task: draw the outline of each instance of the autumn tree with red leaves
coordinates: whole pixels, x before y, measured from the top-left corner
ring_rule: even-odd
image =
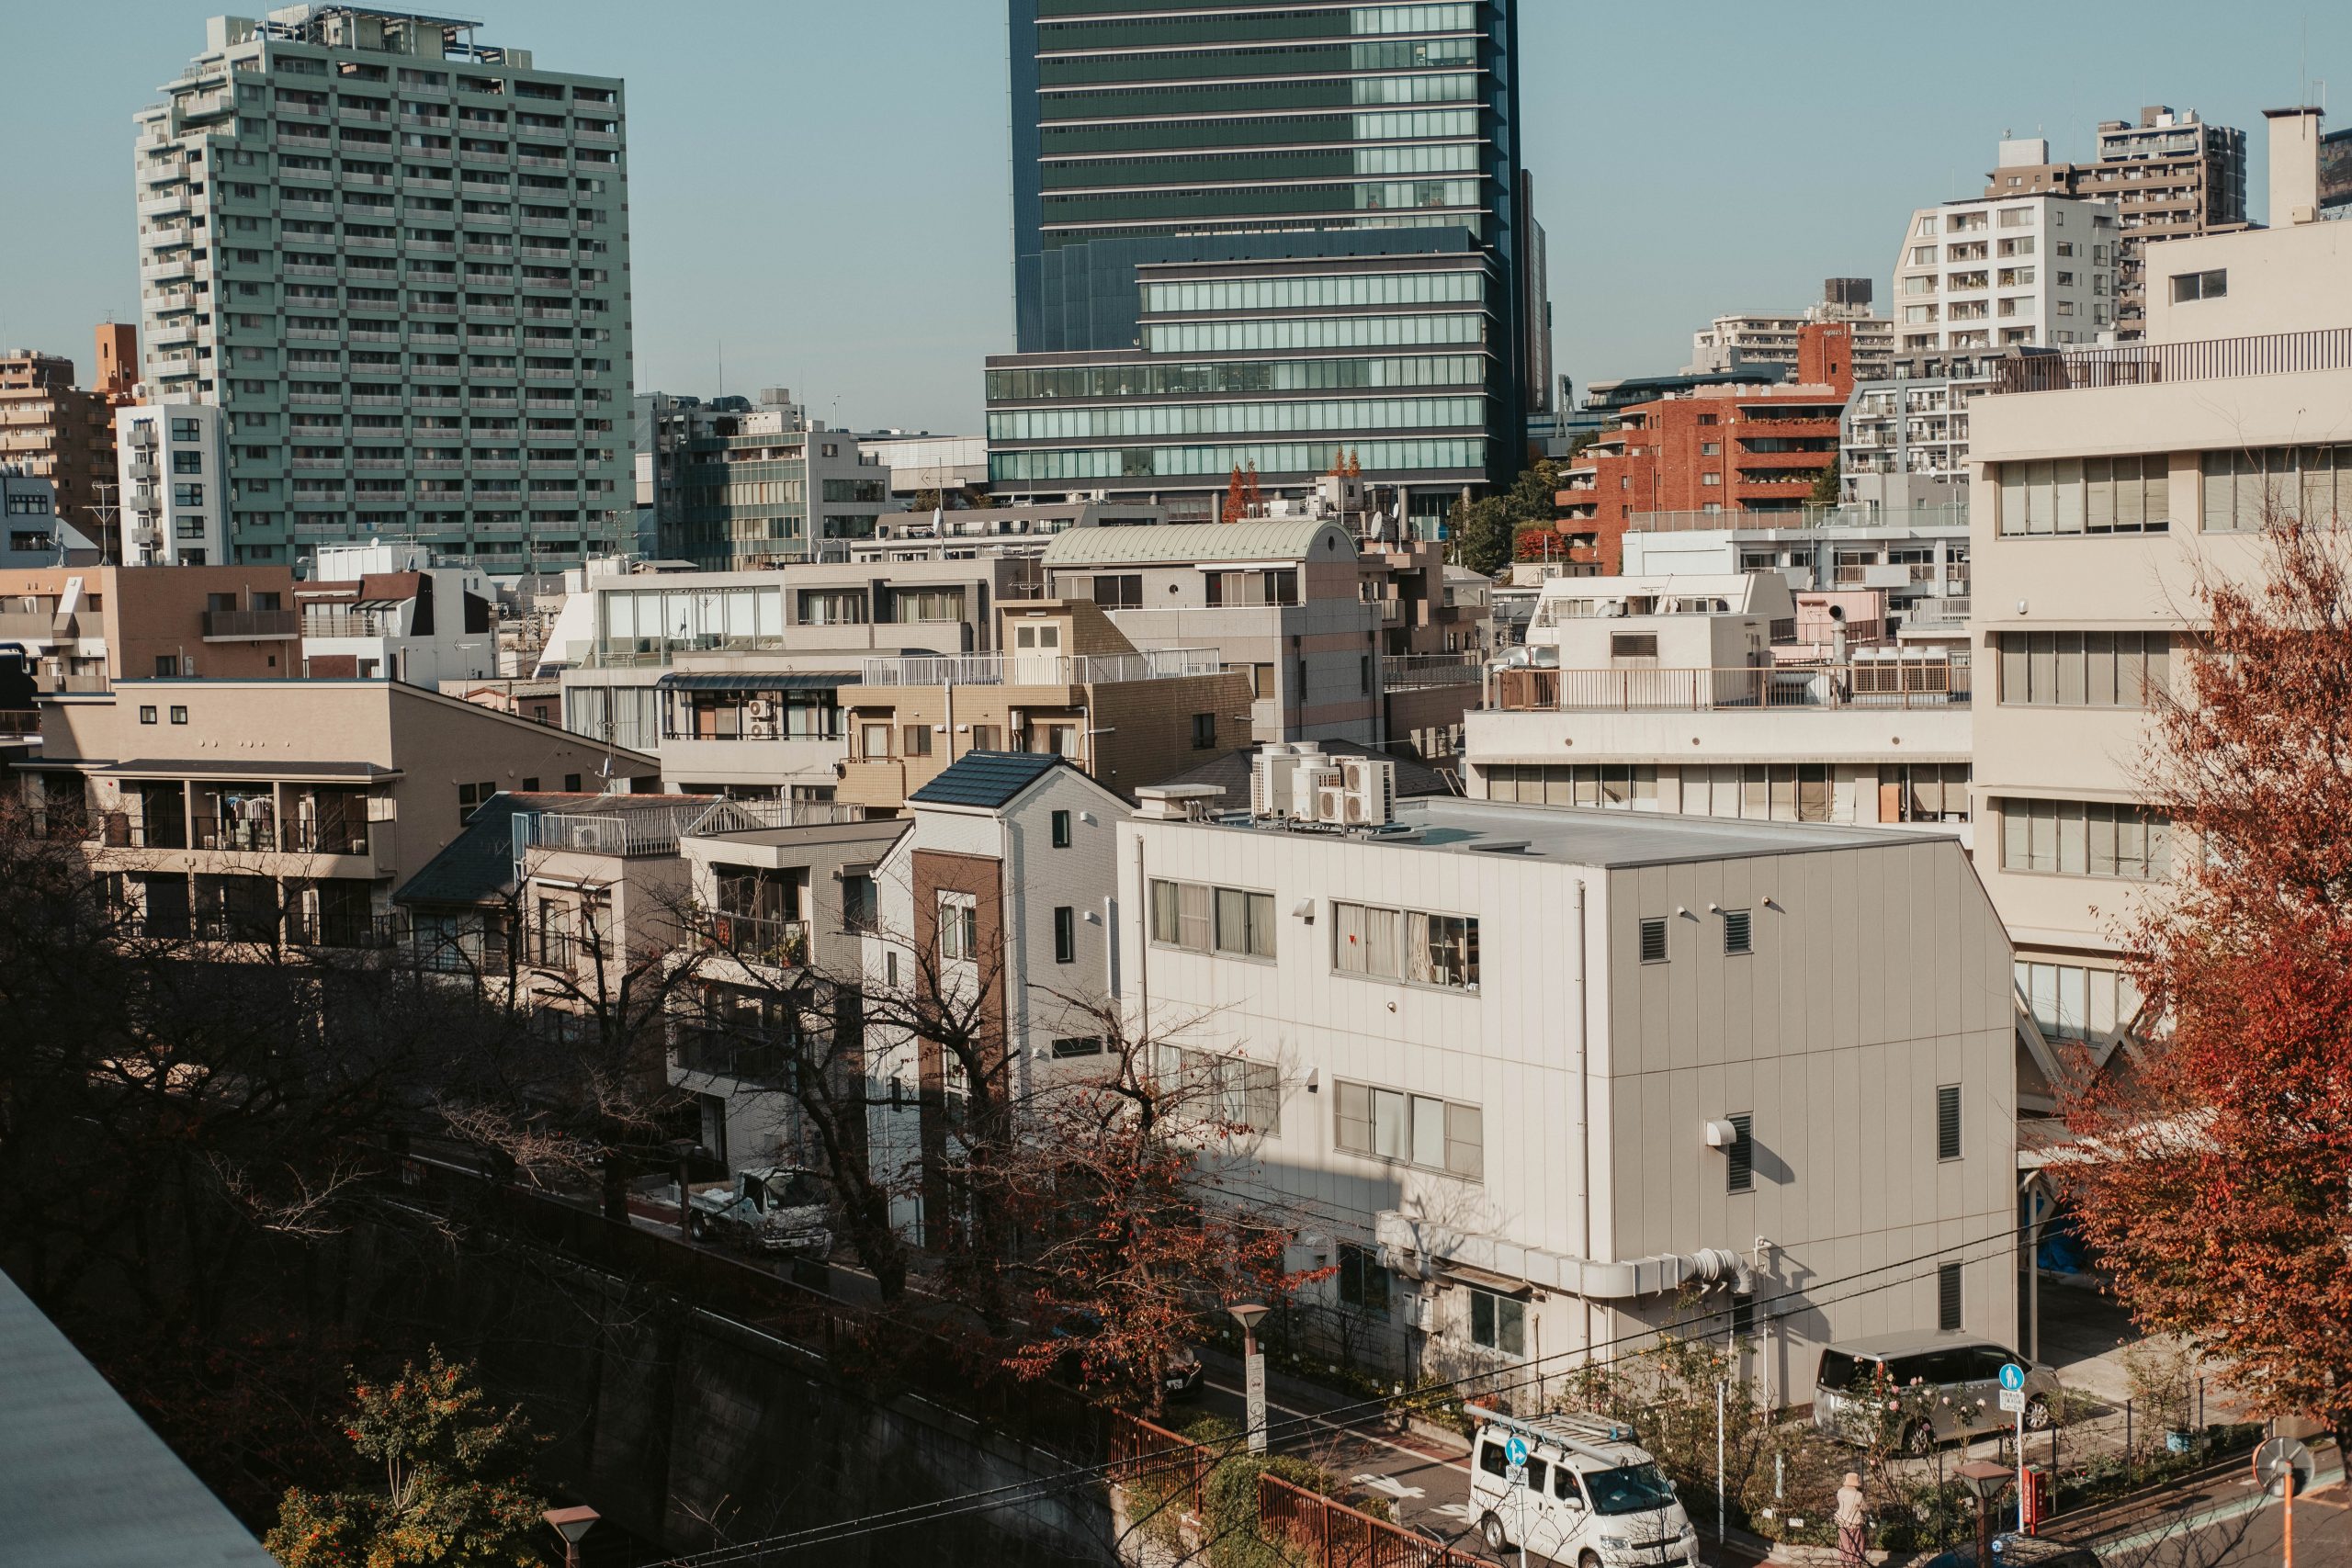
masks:
[[[1219,522],[1229,524],[1239,521],[1246,513],[1247,491],[1241,468],[1238,463],[1232,469],[1227,489],[1220,512]]]
[[[2203,580],[2196,591],[2204,627],[2177,700],[2159,700],[2143,773],[2147,804],[2169,814],[2177,844],[2175,882],[2125,919],[2130,974],[2148,1001],[2133,1040],[2097,1075],[2084,1062],[2065,1112],[2076,1142],[2052,1170],[2141,1327],[2186,1336],[2261,1413],[2308,1415],[2352,1436],[2352,545],[2340,531],[2274,516],[2261,546],[2265,570],[2247,582]]]

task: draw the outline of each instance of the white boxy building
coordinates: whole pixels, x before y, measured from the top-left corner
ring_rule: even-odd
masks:
[[[1327,1299],[1412,1370],[1456,1375],[1535,1362],[1566,1372],[1590,1348],[1709,1313],[1758,1337],[1751,1369],[1778,1402],[1810,1399],[1817,1348],[1837,1337],[1944,1327],[2007,1340],[2015,1331],[2013,1005],[2008,942],[1956,838],[1939,833],[1531,807],[1441,797],[1400,804],[1382,827],[1250,814],[1248,804],[1147,789],[1141,812],[1120,828],[1118,909],[1123,996],[1131,1016],[1186,1028],[1167,1044],[1231,1056],[1232,1102],[1260,1133],[1254,1164],[1232,1190],[1298,1234],[1301,1263],[1334,1266]],[[1262,808],[1323,797],[1329,816],[1387,817],[1377,761],[1304,792],[1261,777]],[[1289,759],[1275,765],[1317,771],[1337,760]]]

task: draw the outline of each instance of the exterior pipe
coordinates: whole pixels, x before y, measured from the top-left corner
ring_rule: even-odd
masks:
[[[1581,1165],[1582,1222],[1579,1248],[1586,1258],[1593,1258],[1592,1132],[1589,1116],[1590,1099],[1589,1064],[1589,1025],[1588,1015],[1586,883],[1580,878],[1573,884],[1572,903],[1575,918],[1575,1009],[1578,1073],[1579,1132],[1582,1144]],[[1595,1340],[1593,1307],[1589,1296],[1580,1292],[1584,1316],[1583,1346],[1588,1365]]]

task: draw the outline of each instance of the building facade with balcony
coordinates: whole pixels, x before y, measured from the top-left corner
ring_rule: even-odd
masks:
[[[124,902],[154,934],[372,946],[390,940],[392,891],[458,836],[474,811],[504,789],[654,786],[653,758],[592,745],[566,733],[395,682],[146,679],[118,680],[106,694],[59,694],[43,701],[40,758],[20,766],[28,803],[54,831],[86,839],[94,866],[119,882]]]
[[[293,579],[288,568],[214,566],[175,569],[48,566],[36,569],[0,569],[0,649],[14,649],[42,696],[105,697],[118,679],[158,676],[282,681],[300,674],[299,627],[292,605]]]
[[[2167,881],[2177,847],[2162,813],[2144,806],[2141,756],[2154,731],[2148,709],[2165,697],[2186,699],[2199,581],[2259,582],[2267,573],[2265,530],[2286,518],[2332,527],[2352,513],[2352,231],[2318,220],[2317,110],[2270,113],[2271,228],[2173,240],[2149,249],[2148,332],[2140,343],[2022,359],[1975,408],[1973,564],[1981,582],[1974,628],[1988,688],[1975,731],[1975,807],[1983,826],[1977,865],[2017,943],[2017,987],[2043,1039],[2084,1043],[2101,1063],[2129,1033],[2141,1003],[2120,968],[2128,921]]]
[[[321,546],[311,576],[296,587],[294,597],[301,617],[304,672],[314,676],[386,679],[435,687],[451,681],[492,676],[498,665],[495,592],[485,570],[472,564],[438,562],[423,545]]]
[[[1892,638],[1911,642],[1964,642],[1970,593],[1968,515],[1962,505],[1885,508],[1859,504],[1806,509],[1792,515],[1746,519],[1747,525],[1727,525],[1724,516],[1706,513],[1635,514],[1622,542],[1627,576],[1729,574],[1767,570],[1778,573],[1798,597],[1801,621],[1810,598],[1827,594],[1875,593],[1883,603],[1868,635],[1860,624],[1847,628],[1853,646]],[[1797,640],[1811,658],[1826,652],[1826,637],[1808,635],[1801,626]]]
[[[1870,278],[1832,278],[1825,280],[1822,300],[1792,314],[1737,313],[1716,317],[1708,327],[1693,333],[1691,363],[1684,368],[1687,375],[1735,372],[1769,379],[1771,367],[1778,367],[1782,378],[1799,379],[1799,338],[1806,323],[1840,321],[1852,328],[1852,351],[1857,379],[1869,379],[1886,375],[1894,349],[1894,323],[1872,310]]]
[[[322,3],[208,22],[204,48],[137,118],[134,159],[146,387],[158,400],[190,398],[223,411],[231,464],[220,509],[229,553],[212,559],[295,564],[326,543],[411,538],[502,573],[628,547],[634,536],[628,433],[630,344],[623,88],[618,79],[537,69],[528,51],[478,45],[473,22]]]
[[[1001,653],[956,658],[883,656],[865,660],[860,684],[844,691],[850,745],[836,797],[878,814],[899,811],[916,791],[969,752],[1021,751],[1065,756],[1100,784],[1125,796],[1248,742],[1252,728],[1252,689],[1249,673],[1230,667],[1216,648],[1137,649],[1091,600],[1048,600],[1009,604],[1001,609]]]
[[[54,493],[54,511],[108,552],[119,548],[113,531],[96,510],[108,502],[108,489],[117,483],[114,428],[106,393],[78,389],[72,359],[28,349],[0,351],[0,462],[50,482]]]
[[[1955,199],[1912,213],[1894,268],[1893,312],[1899,355],[2092,343],[2115,330],[2120,227],[2114,202],[2045,194]]]
[[[2016,1292],[2011,1010],[1997,980],[2009,945],[1953,837],[1854,828],[1625,816],[1444,798],[1406,803],[1379,832],[1296,826],[1148,796],[1118,831],[1120,974],[1132,1037],[1156,1036],[1166,1077],[1218,1092],[1220,1113],[1249,1131],[1249,1162],[1225,1173],[1219,1193],[1295,1233],[1292,1265],[1333,1270],[1315,1287],[1352,1343],[1409,1375],[1503,1373],[1663,1330],[1739,1336],[1738,1366],[1776,1405],[1810,1399],[1819,1347],[1839,1337],[1939,1328],[2008,1337]],[[1871,1269],[1885,1270],[1861,1293],[1819,1287]]]
[[[228,564],[236,560],[227,545],[231,495],[225,416],[221,409],[183,395],[164,400],[128,403],[114,410],[119,482],[121,529],[125,561],[143,566]]]
[[[703,400],[658,393],[639,395],[637,428],[649,443],[641,502],[652,508],[658,551],[707,570],[737,570],[837,556],[843,542],[871,537],[877,515],[893,508],[888,471],[878,456],[862,454],[857,435],[811,420],[786,388],[763,389],[756,403],[737,396]]]

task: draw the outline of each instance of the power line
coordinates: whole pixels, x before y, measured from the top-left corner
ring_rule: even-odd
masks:
[[[1044,1501],[1067,1490],[1098,1482],[1130,1460],[1078,1467],[1061,1473],[875,1513],[664,1562],[656,1568],[726,1568],[775,1552],[794,1551],[917,1524]],[[1300,1416],[1268,1427],[1268,1448],[1312,1435],[1317,1428],[1351,1424],[1399,1402],[1479,1383],[1485,1395],[1507,1393],[1545,1382],[1552,1374],[1536,1374],[1498,1385],[1487,1382],[1490,1374],[1475,1374]],[[2018,1225],[1768,1298],[1774,1304],[1803,1297],[1806,1307],[1821,1307],[1908,1282],[1898,1279],[1823,1299],[1817,1292],[1930,1262],[1951,1254],[1993,1244],[2013,1245],[2025,1227]],[[1592,1351],[1614,1349],[1661,1335],[1665,1330],[1646,1327],[1595,1345],[1559,1351],[1521,1365],[1520,1373],[1570,1356],[1584,1358],[1577,1370],[1617,1365],[1640,1354],[1630,1348],[1595,1362]],[[1135,1478],[1192,1464],[1186,1453],[1180,1458],[1129,1472]],[[1728,1317],[1735,1308],[1725,1307],[1705,1313],[1681,1326]],[[1225,1440],[1220,1461],[1249,1438],[1246,1431]]]

